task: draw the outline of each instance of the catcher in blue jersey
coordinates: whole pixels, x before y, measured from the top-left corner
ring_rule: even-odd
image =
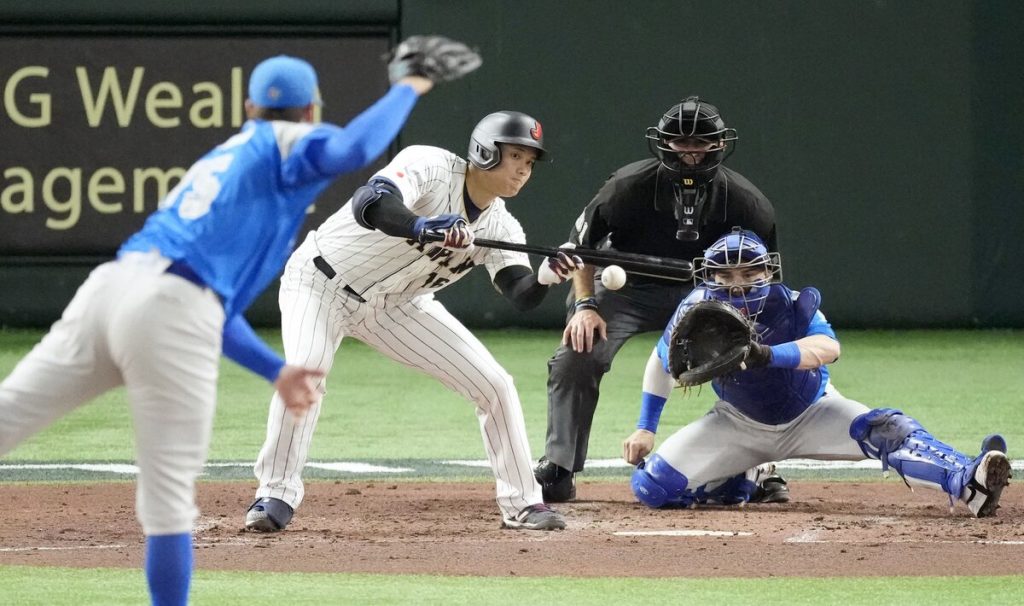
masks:
[[[480,66],[479,56],[464,45],[441,37],[412,37],[397,47],[389,66],[391,90],[344,127],[314,123],[315,107],[320,103],[316,70],[304,60],[281,55],[261,62],[251,73],[246,109],[249,119],[239,132],[195,162],[142,228],[122,245],[115,260],[100,265],[88,277],[53,328],[0,385],[0,456],[66,413],[107,391],[125,385],[133,419],[138,477],[136,514],[147,540],[145,569],[152,602],[164,606],[187,604],[192,566],[192,527],[196,516],[195,481],[206,459],[214,415],[220,357],[222,353],[272,383],[290,412],[302,415],[317,399],[322,370],[289,364],[257,337],[242,315],[251,302],[281,272],[311,203],[338,175],[365,167],[386,150],[417,102],[437,82],[457,78]]]
[[[780,283],[781,263],[754,233],[736,228],[706,249],[704,257],[695,260],[695,290],[682,301],[646,365],[638,429],[624,441],[624,458],[637,466],[630,483],[638,500],[651,507],[686,506],[708,502],[729,504],[746,503],[755,487],[745,471],[768,461],[796,458],[831,460],[880,459],[883,470],[895,469],[909,485],[928,486],[948,493],[951,507],[960,499],[977,518],[994,515],[1011,472],[1004,439],[996,434],[985,437],[979,456],[970,457],[933,437],[913,418],[894,408],[870,408],[843,396],[830,384],[827,364],[837,361],[841,346],[820,308],[821,297],[814,287],[795,292]],[[718,400],[709,413],[668,437],[651,457],[660,413],[674,385],[693,385],[709,378]],[[723,304],[738,313],[739,319],[716,319],[730,315],[714,308]],[[708,336],[724,342],[718,351],[709,351]]]

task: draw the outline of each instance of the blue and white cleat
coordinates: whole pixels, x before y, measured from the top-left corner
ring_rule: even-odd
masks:
[[[993,450],[1005,453],[1007,452],[1007,444],[1004,438],[999,434],[990,434],[983,439],[981,449],[981,453],[984,453]]]
[[[1003,490],[1007,486],[1011,477],[1011,468],[1009,460],[1004,452],[994,447],[980,454],[971,478],[961,493],[961,498],[977,518],[994,516]],[[1005,449],[1005,440],[1003,444]]]

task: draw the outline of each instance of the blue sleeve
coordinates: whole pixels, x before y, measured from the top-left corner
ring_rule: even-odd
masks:
[[[236,314],[224,325],[222,351],[225,356],[244,367],[265,378],[271,383],[275,381],[285,363],[283,359],[257,336],[242,314]]]
[[[656,433],[664,406],[668,399],[645,391],[642,393],[640,417],[636,425],[637,429],[641,429]]]
[[[666,372],[670,372],[668,365],[668,344],[667,339],[669,338],[667,335],[663,334],[656,345],[656,351],[663,368]]]
[[[827,336],[835,340],[838,340],[832,328],[822,312],[816,311],[810,322],[806,336],[817,335],[819,334]]]
[[[418,100],[418,96],[410,85],[395,85],[389,92],[347,124],[344,129],[331,129],[328,137],[313,139],[302,153],[312,166],[323,175],[335,175],[353,171],[363,167],[381,155],[398,134]]]

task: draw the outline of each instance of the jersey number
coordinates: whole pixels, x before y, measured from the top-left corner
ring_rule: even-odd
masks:
[[[437,276],[437,272],[432,272],[427,277],[422,286],[422,288],[439,288],[446,284],[450,281],[450,278]]]
[[[161,208],[171,205],[181,197],[177,210],[180,217],[187,220],[194,220],[206,214],[222,188],[219,175],[227,170],[234,160],[234,154],[223,154],[214,157],[203,159],[195,163],[177,185],[165,198],[161,204]]]

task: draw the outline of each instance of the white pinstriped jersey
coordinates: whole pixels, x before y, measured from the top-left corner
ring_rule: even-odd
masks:
[[[358,225],[351,210],[350,201],[325,221],[312,235],[319,253],[338,274],[338,280],[368,299],[375,296],[400,294],[410,297],[430,293],[458,280],[476,265],[485,265],[492,279],[501,269],[514,265],[531,266],[528,257],[523,253],[478,247],[468,254],[447,250],[434,243],[422,245],[414,240],[393,237]],[[376,175],[389,179],[399,187],[406,206],[417,215],[459,214],[466,218],[465,185],[467,161],[443,149],[430,146],[410,146],[402,151]],[[525,235],[520,223],[506,210],[504,199],[498,198],[469,225],[475,236],[509,242],[525,243]]]

